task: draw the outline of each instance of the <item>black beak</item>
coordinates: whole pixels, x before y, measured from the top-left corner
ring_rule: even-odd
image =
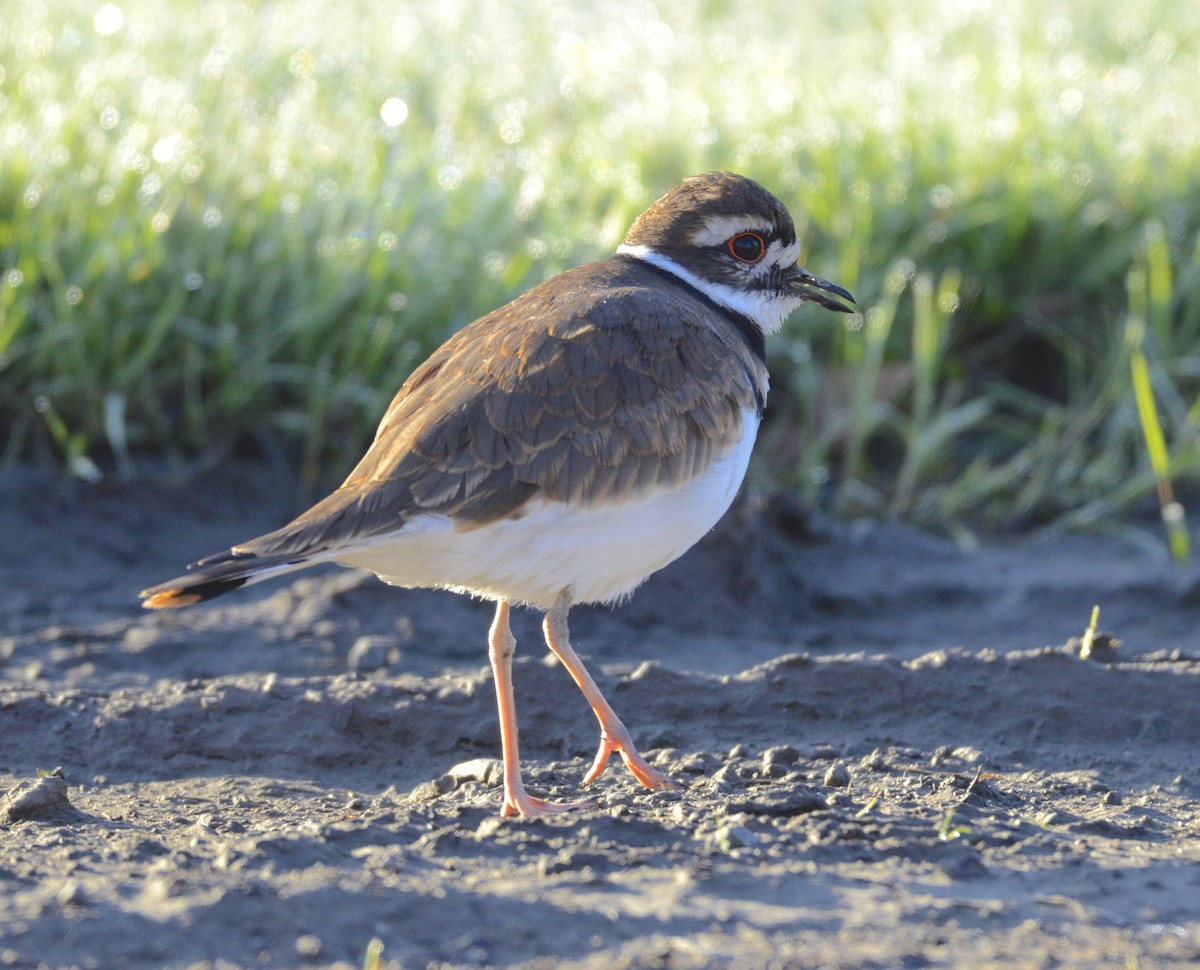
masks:
[[[824,279],[814,276],[798,266],[789,280],[797,295],[806,300],[815,302],[824,307],[838,312],[851,313],[856,311],[824,294],[830,293],[842,298],[852,304],[856,302],[853,296],[844,288]]]

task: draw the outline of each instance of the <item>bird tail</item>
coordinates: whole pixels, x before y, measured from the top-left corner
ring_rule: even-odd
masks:
[[[141,591],[142,606],[151,609],[183,607],[215,598],[242,587],[314,564],[311,558],[276,558],[259,556],[252,553],[230,550],[203,559],[188,566],[189,573]]]
[[[362,489],[343,487],[298,518],[281,528],[191,564],[185,575],[142,591],[140,595],[144,607],[154,609],[182,607],[212,599],[241,587],[333,559],[337,555],[354,551],[359,545],[372,543],[377,535],[386,537],[404,524],[404,516],[375,513],[379,521],[374,531],[363,531],[360,524],[364,499]]]

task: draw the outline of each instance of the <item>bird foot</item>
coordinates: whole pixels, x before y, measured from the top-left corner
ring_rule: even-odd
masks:
[[[506,785],[501,812],[502,817],[524,816],[529,817],[537,817],[596,807],[593,801],[582,801],[567,803],[551,802],[528,795],[522,787],[518,790],[509,789]]]
[[[589,784],[595,781],[604,770],[612,754],[616,753],[620,755],[626,767],[644,787],[655,790],[676,788],[679,786],[672,779],[649,764],[637,751],[627,731],[607,731],[602,731],[599,749],[591,767],[584,778],[584,784]]]

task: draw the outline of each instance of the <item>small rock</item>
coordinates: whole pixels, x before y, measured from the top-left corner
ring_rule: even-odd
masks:
[[[953,852],[948,854],[940,862],[940,867],[945,874],[955,881],[969,881],[986,877],[990,872],[975,852]]]
[[[712,773],[710,777],[714,783],[727,783],[735,785],[740,785],[748,779],[755,779],[758,775],[758,765],[742,761],[734,763],[728,763],[722,766]]]
[[[64,814],[74,814],[75,810],[68,800],[67,784],[60,772],[42,777],[33,782],[22,782],[8,792],[0,801],[0,823],[10,824],[18,821],[36,819],[61,819]]]
[[[319,956],[322,950],[322,942],[320,938],[313,934],[306,934],[297,938],[295,942],[295,948],[297,953],[302,957],[308,959],[313,959]]]
[[[642,661],[628,677],[629,682],[634,682],[648,678],[661,673],[661,665],[654,661]]]
[[[851,777],[848,769],[845,763],[839,760],[833,763],[826,771],[823,778],[823,784],[827,787],[844,788],[849,787],[851,781]]]
[[[1073,637],[1067,643],[1067,649],[1081,659],[1102,663],[1114,663],[1118,658],[1118,652],[1122,645],[1120,640],[1108,632],[1099,631],[1093,634],[1089,642],[1087,637]]]
[[[457,786],[469,781],[477,781],[489,787],[497,787],[503,779],[503,764],[499,759],[491,758],[478,758],[457,764],[451,767],[445,776],[453,780]]]
[[[828,806],[825,798],[814,790],[804,787],[789,788],[773,787],[768,789],[756,791],[753,795],[731,798],[727,805],[727,810],[752,815],[760,815],[776,817],[790,817],[824,809]]]
[[[760,840],[757,836],[744,826],[734,826],[723,830],[728,844],[732,847],[753,847],[759,844]]]
[[[728,824],[721,827],[706,840],[709,847],[725,852],[740,848],[753,848],[760,844],[760,839],[744,825]]]
[[[351,647],[347,656],[347,666],[352,672],[365,673],[394,666],[400,661],[402,655],[398,637],[386,635],[365,635],[359,637]]]
[[[77,880],[69,878],[56,895],[57,902],[63,906],[83,906],[88,904],[87,898]]]
[[[416,786],[408,796],[415,801],[427,801],[435,799],[455,790],[457,785],[454,779],[448,774],[437,779],[424,782]]]
[[[706,759],[705,755],[693,752],[685,755],[678,759],[671,767],[671,772],[675,774],[704,774],[707,769]]]
[[[870,754],[862,758],[859,765],[863,770],[880,771],[886,771],[888,766],[885,753],[881,748],[876,748]]]
[[[800,751],[789,745],[780,745],[767,749],[763,754],[763,762],[765,768],[774,765],[795,765],[800,759]]]

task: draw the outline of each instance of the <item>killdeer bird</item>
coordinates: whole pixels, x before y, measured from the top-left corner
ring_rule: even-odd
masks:
[[[550,803],[527,794],[521,777],[511,667],[515,643],[508,624],[511,603],[543,610],[545,641],[579,686],[600,723],[600,746],[583,782],[594,782],[615,752],[641,784],[655,790],[673,783],[644,759],[569,643],[567,616],[572,604],[617,602],[696,543],[727,510],[745,474],[769,387],[763,339],[804,301],[848,313],[849,292],[798,267],[799,243],[786,207],[753,180],[729,173],[707,173],[673,188],[638,217],[614,256],[562,273],[457,332],[408,378],[385,413],[371,447],[340,488],[287,526],[195,563],[188,574],[142,592],[146,608],[181,607],[324,561],[368,569],[393,586],[449,589],[496,602],[488,649],[498,698],[503,764],[503,815],[541,815],[587,805]]]

